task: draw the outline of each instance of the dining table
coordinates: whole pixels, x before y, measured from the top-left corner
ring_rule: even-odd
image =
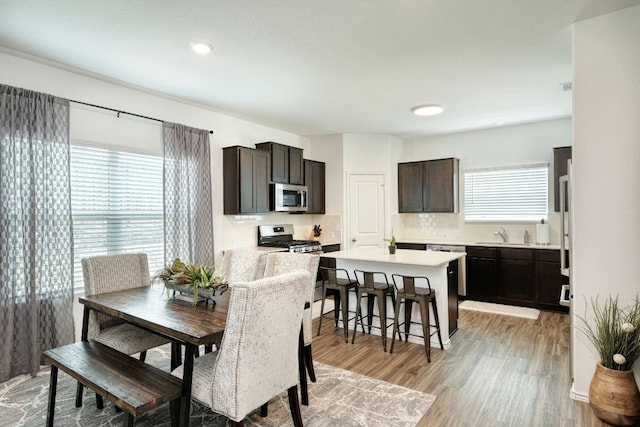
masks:
[[[82,340],[88,341],[88,325],[91,310],[103,313],[170,339],[172,344],[171,359],[171,371],[182,363],[182,346],[184,346],[184,368],[182,382],[182,395],[179,405],[172,412],[172,424],[175,419],[179,426],[188,426],[190,410],[192,379],[194,358],[198,352],[199,346],[203,345],[207,348],[220,343],[225,328],[231,290],[215,296],[213,300],[202,301],[194,306],[192,297],[183,298],[169,294],[162,284],[148,286],[101,294],[79,297],[79,302],[84,305],[82,333]]]

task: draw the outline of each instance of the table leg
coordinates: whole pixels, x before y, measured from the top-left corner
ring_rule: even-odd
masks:
[[[180,415],[180,427],[188,427],[190,414],[191,393],[193,369],[194,357],[196,345],[186,343],[185,347],[184,366],[182,384],[182,395],[179,413]]]
[[[47,414],[47,419],[46,423],[47,427],[53,427],[54,416],[57,384],[58,368],[59,367],[51,365],[50,377],[49,400]]]
[[[81,341],[88,341],[88,326],[90,314],[90,308],[85,305],[83,312],[83,319],[81,335]],[[77,382],[76,399],[75,407],[82,407],[83,391],[83,385],[79,382]]]

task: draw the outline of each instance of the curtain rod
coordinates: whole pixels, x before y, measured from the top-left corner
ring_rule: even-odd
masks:
[[[106,110],[111,111],[117,113],[117,117],[120,117],[120,114],[125,114],[136,117],[145,119],[159,122],[164,124],[164,121],[159,119],[154,118],[125,111],[111,108],[85,102],[73,100],[68,100],[71,102],[88,106]],[[214,132],[212,130],[208,130],[209,134],[213,134]]]

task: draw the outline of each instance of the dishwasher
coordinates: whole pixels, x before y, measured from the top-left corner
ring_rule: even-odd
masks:
[[[466,256],[461,258],[458,264],[458,296],[466,296]],[[448,252],[466,252],[466,247],[459,245],[428,244],[427,245],[427,250],[435,251]]]

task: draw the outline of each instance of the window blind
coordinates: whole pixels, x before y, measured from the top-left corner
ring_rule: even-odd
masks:
[[[71,193],[74,241],[74,289],[84,289],[81,262],[82,258],[94,256],[138,252],[147,253],[150,273],[154,274],[162,268],[164,260],[163,203],[163,159],[159,156],[142,155],[108,149],[71,145]]]
[[[508,168],[469,170],[465,171],[465,221],[533,221],[538,222],[542,219],[547,220],[548,210],[548,165],[534,165]]]

